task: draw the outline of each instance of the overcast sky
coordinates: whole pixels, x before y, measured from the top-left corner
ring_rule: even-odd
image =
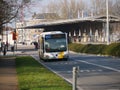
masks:
[[[39,13],[40,13],[40,10],[41,12],[43,8],[42,7],[46,6],[48,3],[52,1],[57,2],[57,0],[32,0],[32,3],[31,3],[29,8],[27,8],[24,10],[25,16],[24,20],[25,19],[28,19],[26,20],[30,19],[34,12]],[[87,3],[85,4],[89,4],[90,6],[90,0],[82,0]]]

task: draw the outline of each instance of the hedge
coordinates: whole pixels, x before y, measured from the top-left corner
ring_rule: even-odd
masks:
[[[72,51],[80,53],[96,54],[105,55],[115,56],[120,57],[120,43],[113,43],[109,45],[100,44],[94,45],[96,44],[87,44],[83,45],[85,44],[70,43],[69,45],[69,49]]]

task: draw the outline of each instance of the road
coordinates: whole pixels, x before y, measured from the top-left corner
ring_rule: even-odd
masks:
[[[78,65],[80,69],[79,72],[77,82],[78,90],[120,90],[120,58],[110,57],[99,56],[91,55],[84,55],[70,52],[70,59],[67,61],[58,61],[48,62],[44,62],[40,60],[39,59],[38,54],[36,50],[30,49],[32,47],[28,47],[28,45],[25,51],[24,49],[24,52],[34,57],[37,61],[45,66],[49,69],[53,71],[55,73],[62,77],[69,82],[72,83],[72,71],[73,67],[78,67]]]

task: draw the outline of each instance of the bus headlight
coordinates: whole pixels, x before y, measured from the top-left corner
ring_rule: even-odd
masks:
[[[45,53],[44,58],[48,59],[52,59],[53,57],[54,56],[50,54],[46,54]]]
[[[45,55],[44,58],[49,59],[49,55]]]

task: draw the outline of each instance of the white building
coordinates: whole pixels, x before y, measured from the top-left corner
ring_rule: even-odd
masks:
[[[24,43],[29,42],[37,41],[38,38],[36,37],[40,35],[39,34],[44,30],[42,29],[18,29],[22,27],[35,25],[39,24],[43,24],[41,23],[51,21],[58,19],[60,17],[55,13],[41,13],[39,14],[35,14],[33,15],[31,20],[22,22],[17,22],[16,24],[16,28],[18,28],[17,30],[18,34],[18,42],[26,42]]]
[[[3,35],[0,35],[0,39],[3,40],[1,41],[7,43],[11,45],[14,45],[14,39],[13,41],[12,31],[7,30],[9,31],[5,31],[4,30]]]

